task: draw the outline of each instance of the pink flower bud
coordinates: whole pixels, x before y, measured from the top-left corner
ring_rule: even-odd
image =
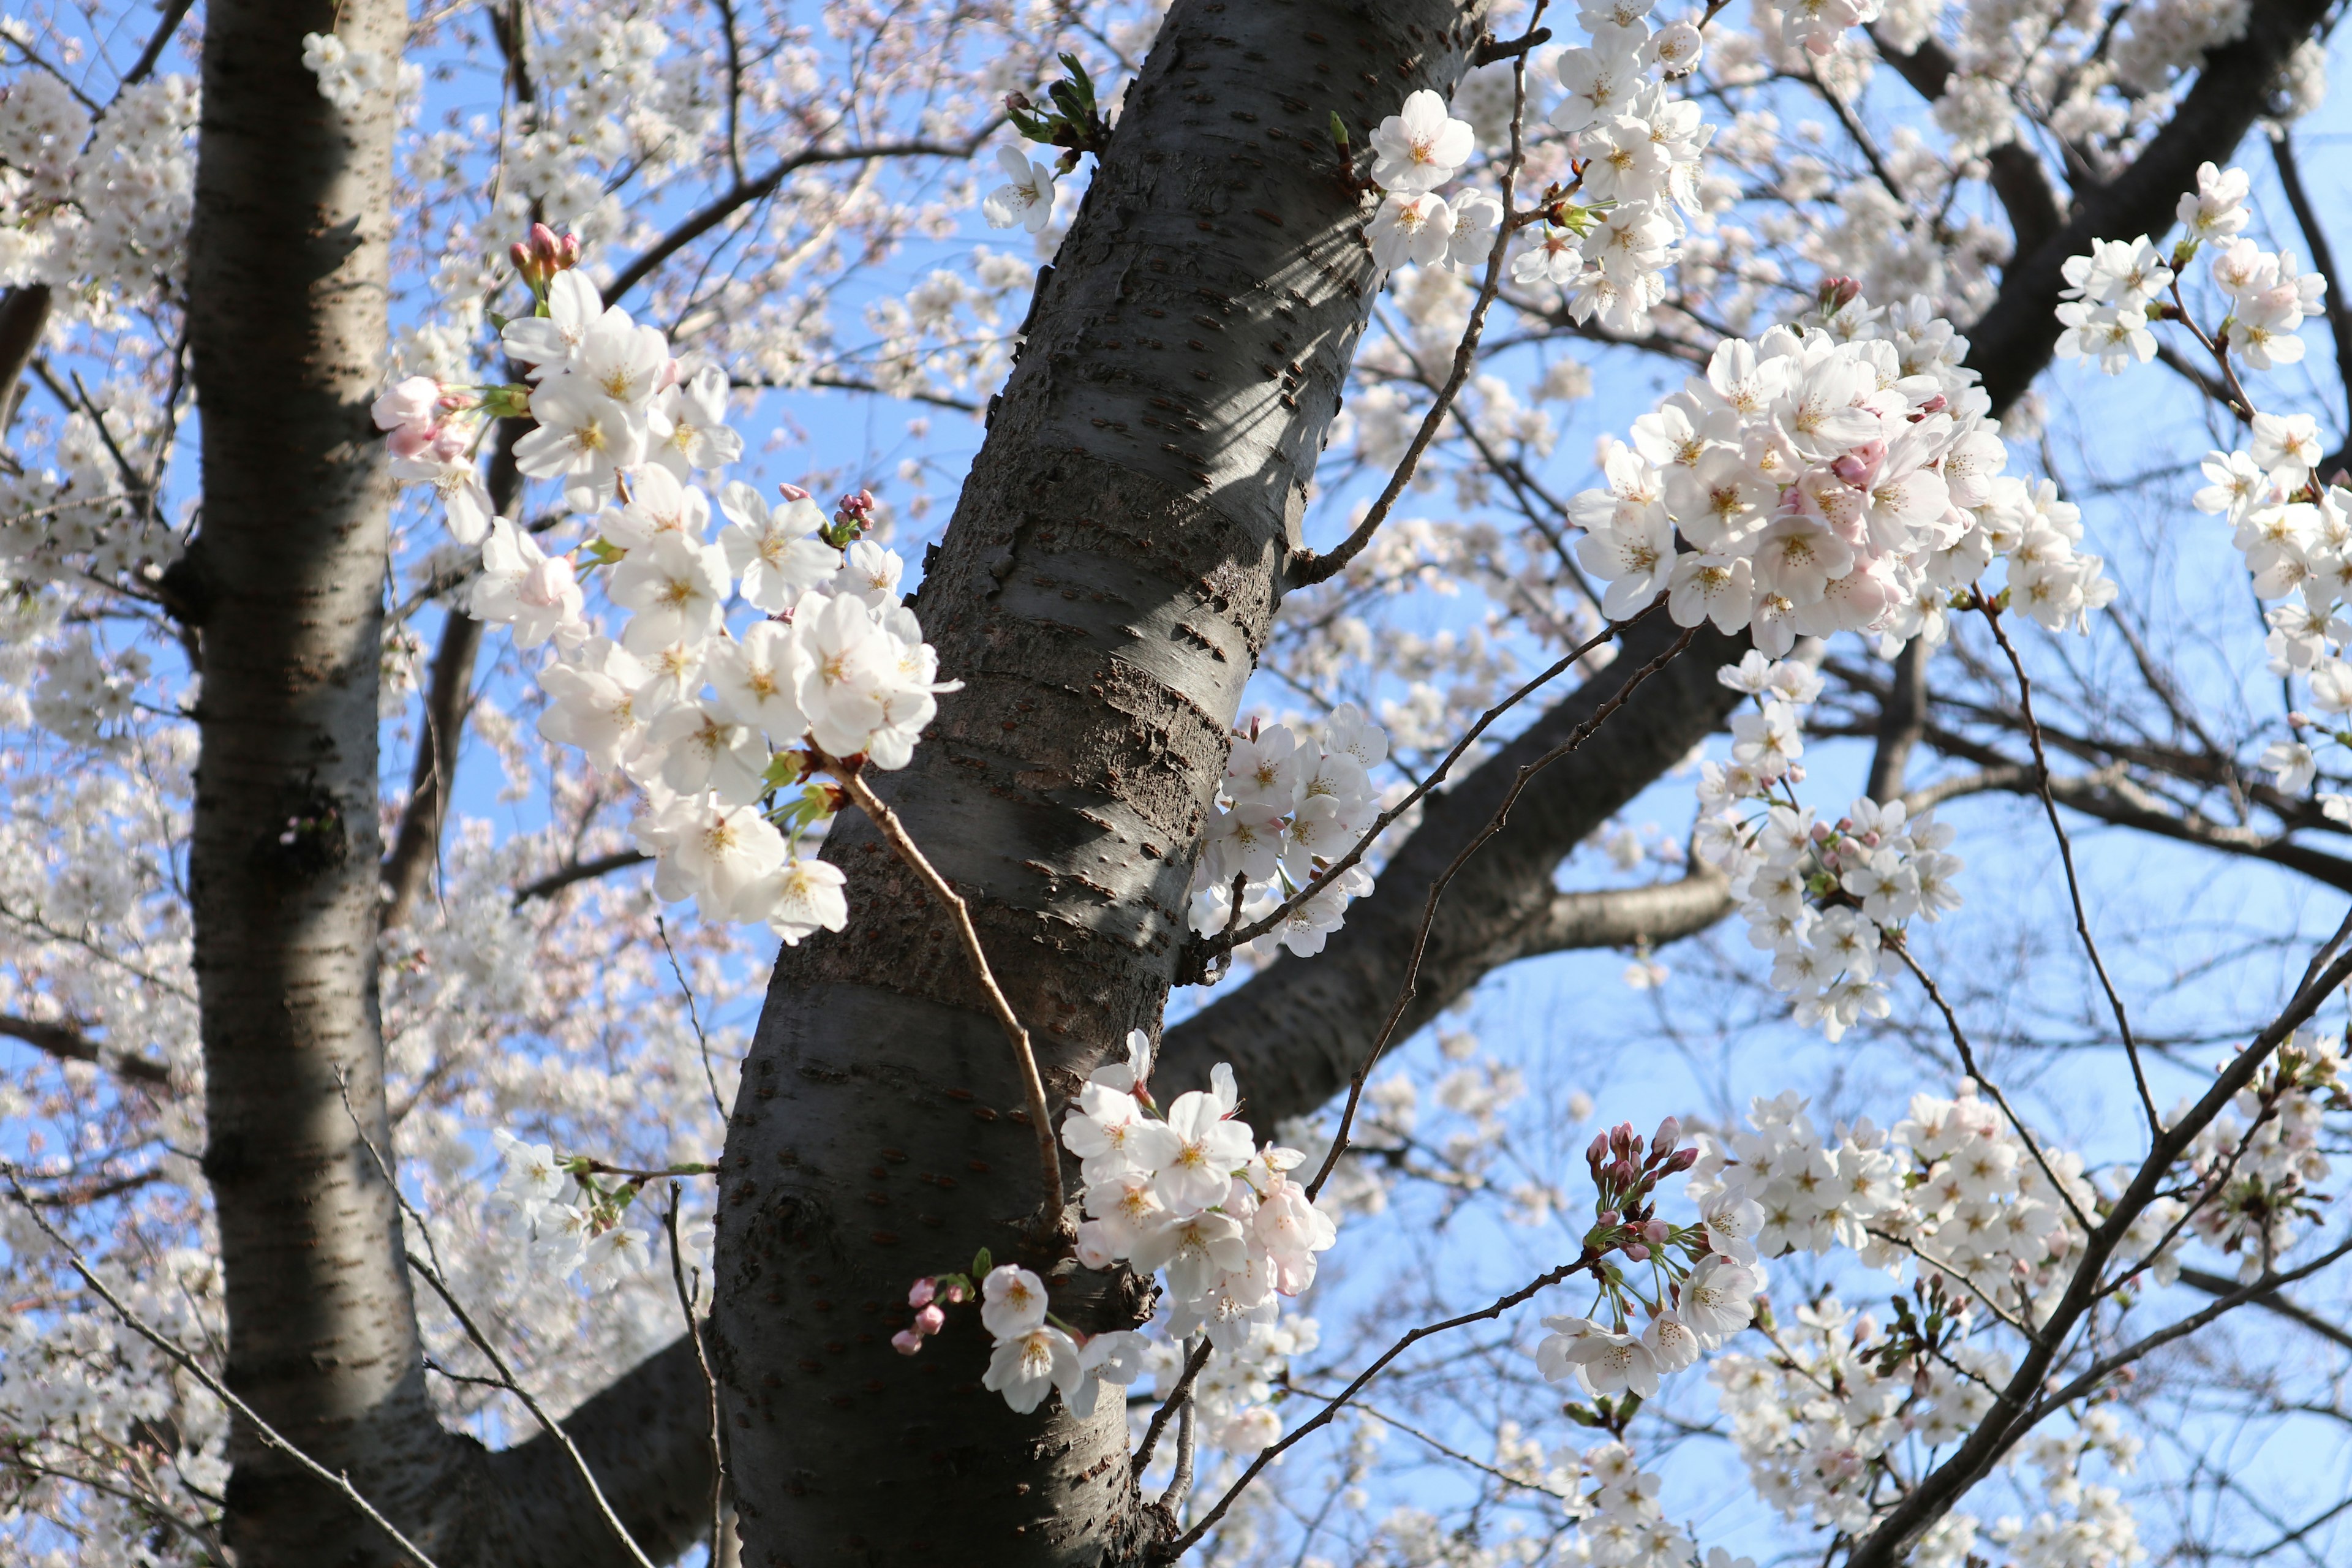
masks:
[[[958,1304],[966,1300],[968,1293],[965,1287],[960,1283],[951,1283],[940,1291],[938,1299],[949,1304]]]
[[[909,1306],[919,1309],[929,1305],[938,1293],[937,1281],[933,1277],[925,1277],[917,1280],[910,1289],[908,1299]]]
[[[1654,1152],[1660,1153],[1674,1149],[1679,1141],[1682,1130],[1678,1118],[1669,1115],[1661,1121],[1652,1140],[1651,1146]]]
[[[779,483],[779,490],[788,501],[798,501],[811,499],[812,492],[798,486],[788,483]]]
[[[1671,1231],[1667,1222],[1658,1218],[1653,1218],[1643,1224],[1643,1235],[1653,1247],[1661,1247],[1666,1244],[1670,1238]]]
[[[1819,286],[1818,298],[1821,308],[1824,312],[1833,314],[1861,295],[1861,285],[1854,279],[1849,277],[1839,276],[1822,280]]]
[[[1623,1246],[1622,1250],[1627,1257],[1635,1261],[1645,1261],[1650,1256],[1650,1247],[1639,1242],[1629,1242]]]
[[[1597,1168],[1600,1163],[1609,1153],[1609,1141],[1606,1134],[1596,1134],[1588,1148],[1587,1154],[1588,1164]]]
[[[1622,1215],[1616,1209],[1604,1209],[1596,1215],[1596,1222],[1601,1227],[1613,1229],[1622,1223]]]
[[[922,1308],[917,1314],[914,1321],[915,1329],[919,1334],[928,1335],[939,1333],[945,1325],[945,1316],[942,1309],[937,1303]]]
[[[902,1355],[911,1356],[919,1352],[923,1343],[923,1336],[910,1328],[894,1334],[890,1341],[892,1347]]]
[[[389,431],[430,427],[435,422],[435,415],[442,395],[442,385],[430,377],[410,376],[394,384],[374,401],[370,411],[378,429]]]
[[[1689,1170],[1696,1162],[1699,1152],[1696,1147],[1679,1149],[1670,1157],[1665,1167],[1667,1173],[1674,1173]]]
[[[1628,1160],[1620,1159],[1614,1162],[1608,1167],[1607,1173],[1612,1183],[1621,1187],[1629,1185],[1635,1180],[1636,1171]]]
[[[1630,1152],[1633,1144],[1633,1131],[1630,1122],[1622,1122],[1610,1132],[1610,1146],[1614,1152],[1621,1156]]]

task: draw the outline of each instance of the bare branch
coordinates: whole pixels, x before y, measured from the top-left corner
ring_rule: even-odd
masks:
[[[112,1050],[68,1025],[0,1015],[0,1034],[29,1044],[58,1059],[96,1065],[127,1079],[152,1087],[167,1088],[171,1080],[168,1065],[140,1056]]]
[[[578,882],[600,878],[613,872],[650,862],[651,858],[633,848],[572,863],[516,889],[512,896],[513,906],[518,908],[535,900],[546,898]]]
[[[13,1164],[0,1170],[34,1224],[58,1247],[83,1282],[129,1328],[195,1380],[247,1423],[265,1445],[285,1455],[339,1494],[357,1511],[383,1531],[421,1568],[438,1568],[434,1560],[371,1504],[343,1473],[330,1470],[280,1434],[226,1384],[176,1342],[148,1323],[117,1297],[88,1265],[78,1249],[44,1217],[19,1182]]]

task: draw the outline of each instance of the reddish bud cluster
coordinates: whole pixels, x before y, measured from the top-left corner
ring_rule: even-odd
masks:
[[[1587,1151],[1587,1163],[1598,1191],[1595,1237],[1597,1246],[1620,1247],[1634,1261],[1647,1260],[1653,1247],[1664,1247],[1672,1237],[1672,1227],[1651,1213],[1648,1199],[1660,1179],[1689,1170],[1698,1157],[1696,1147],[1677,1147],[1684,1131],[1677,1118],[1667,1116],[1646,1142],[1627,1121],[1594,1138]]]
[[[542,222],[532,224],[527,240],[511,245],[509,254],[519,274],[536,295],[544,298],[550,282],[557,274],[578,266],[583,252],[577,235],[559,236]]]

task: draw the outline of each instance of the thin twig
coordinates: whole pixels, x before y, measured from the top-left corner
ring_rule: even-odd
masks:
[[[1327,1424],[1398,1356],[1420,1341],[1476,1321],[1498,1320],[1502,1313],[1579,1272],[1593,1268],[1601,1255],[1587,1247],[1577,1260],[1558,1267],[1482,1309],[1413,1329],[1402,1335],[1311,1418],[1259,1454],[1197,1523],[1172,1542],[1155,1545],[1150,1552],[1153,1560],[1165,1563],[1179,1558],[1219,1522],[1234,1503],[1261,1472],[1292,1447]]]
[[[1426,777],[1395,805],[1382,812],[1349,848],[1318,877],[1267,915],[1236,931],[1230,930],[1203,947],[1198,962],[1202,969],[1224,952],[1276,929],[1296,909],[1356,865],[1381,833],[1447,778],[1454,765],[1496,721],[1600,647],[1663,608],[1663,599],[1622,621],[1611,623],[1483,712]]]
[[[1579,748],[1649,678],[1683,652],[1696,637],[1697,626],[1686,628],[1675,643],[1636,671],[1623,685],[1557,745],[1518,768],[1511,785],[1487,823],[1465,844],[1430,888],[1398,996],[1372,1045],[1352,1078],[1342,1119],[1328,1152],[1306,1193],[1311,1202],[1318,1194],[1348,1144],[1365,1083],[1389,1043],[1416,992],[1419,969],[1424,956],[1440,898],[1466,861],[1504,826],[1510,811],[1533,777],[1551,763]]]
[[[2124,1004],[2109,975],[2089,926],[2069,837],[2063,826],[2054,796],[2041,731],[2033,711],[2031,683],[2019,655],[2000,624],[2000,612],[1979,590],[1975,598],[2019,683],[2021,711],[2033,757],[2039,795],[2059,848],[2068,887],[2076,930],[2113,1012],[2151,1131],[2162,1131],[2162,1118],[2155,1103]]]
[[[1437,395],[1386,486],[1359,525],[1339,545],[1328,553],[1305,552],[1294,558],[1293,583],[1303,586],[1321,582],[1343,571],[1370,542],[1412,478],[1420,459],[1435,437],[1473,367],[1489,309],[1499,292],[1509,237],[1516,222],[1513,205],[1517,178],[1524,161],[1523,131],[1527,96],[1527,56],[1522,52],[1512,56],[1515,96],[1510,151],[1500,179],[1501,222],[1497,225],[1481,289],[1454,353],[1448,379]],[[1528,20],[1531,37],[1549,0],[1538,0]]]
[[[141,1318],[104,1284],[75,1248],[37,1209],[18,1181],[14,1164],[0,1163],[0,1171],[37,1226],[63,1251],[71,1268],[121,1321],[247,1421],[265,1446],[285,1454],[310,1474],[340,1493],[353,1509],[383,1531],[420,1568],[439,1568],[434,1560],[373,1506],[342,1472],[331,1470],[288,1439],[181,1346]]]
[[[1885,942],[1921,984],[1929,999],[1941,1015],[1963,1067],[1973,1081],[1987,1090],[2074,1216],[2086,1232],[2095,1226],[2050,1165],[2038,1140],[2030,1133],[1998,1086],[1982,1071],[1954,1011],[1933,979],[1915,957],[1900,933],[1889,933],[1893,939]]]
[[[708,1036],[699,1020],[696,997],[673,949],[663,917],[656,912],[656,931],[669,964],[687,1003],[691,1026],[698,1040],[702,1066],[714,1109],[723,1128],[728,1119],[728,1110],[717,1083]]]
[[[995,979],[965,901],[916,846],[898,816],[874,794],[856,765],[824,757],[821,763],[950,913],[978,980],[1013,1049],[1022,1079],[1039,1160],[1046,1205],[1039,1217],[1045,1231],[1056,1231],[1063,1226],[1066,1204],[1062,1181],[1060,1155],[1043,1083],[1029,1037]]]
[[[608,1529],[639,1568],[655,1567],[612,1507],[587,1462],[563,1427],[517,1379],[509,1365],[457,1300],[439,1271],[413,1251],[404,1253],[410,1267],[425,1279],[502,1381],[503,1386],[521,1402],[549,1436],[561,1447],[585,1485]]]
[[[664,1225],[670,1245],[673,1281],[689,1337],[705,1384],[709,1423],[712,1464],[710,1568],[719,1564],[724,1530],[724,1458],[719,1390],[707,1351],[696,1306],[697,1289],[689,1286],[683,1262],[677,1222],[681,1195],[676,1184],[672,1184],[670,1204],[664,1213]]]
[[[1198,1336],[1195,1348],[1191,1351],[1176,1384],[1151,1419],[1131,1461],[1131,1472],[1139,1476],[1147,1468],[1168,1421],[1180,1405],[1189,1397],[1191,1388],[1203,1368],[1213,1347],[1206,1336]]]

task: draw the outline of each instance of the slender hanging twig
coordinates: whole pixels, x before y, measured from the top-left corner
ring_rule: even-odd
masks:
[[[1066,1205],[1062,1181],[1060,1155],[1043,1083],[1028,1034],[992,973],[966,902],[917,847],[898,815],[876,796],[856,765],[824,757],[821,764],[838,780],[853,803],[872,820],[884,837],[949,911],[977,977],[1011,1045],[1023,1079],[1028,1115],[1036,1144],[1046,1203],[1040,1218],[1048,1232],[1061,1227]]]

